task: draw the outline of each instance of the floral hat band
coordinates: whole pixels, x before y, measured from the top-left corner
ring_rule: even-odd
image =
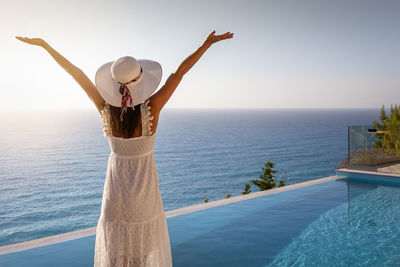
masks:
[[[123,121],[123,117],[124,113],[127,113],[128,106],[129,107],[133,110],[135,110],[132,97],[127,87],[127,85],[128,85],[137,81],[140,77],[143,71],[143,70],[141,67],[140,73],[137,77],[126,83],[122,83],[118,82],[120,85],[119,92],[122,96],[121,105],[121,111],[120,118],[121,122]]]

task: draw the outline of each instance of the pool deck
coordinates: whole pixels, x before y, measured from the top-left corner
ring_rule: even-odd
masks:
[[[308,186],[318,184],[343,178],[343,176],[334,175],[329,177],[294,184],[278,188],[252,193],[220,200],[212,201],[207,203],[203,203],[166,212],[167,218],[173,217],[194,212],[211,208],[230,204],[250,199],[261,197]],[[4,246],[0,247],[0,255],[8,254],[37,248],[56,244],[85,237],[96,235],[96,227],[89,228],[80,230],[42,238],[24,242]],[[340,169],[336,171],[349,172],[356,172],[360,173],[360,171],[343,169]],[[363,173],[371,174],[371,172],[365,172]],[[378,174],[373,171],[374,176]],[[393,177],[397,175],[389,175]],[[400,178],[400,175],[396,176]]]
[[[389,173],[393,174],[400,175],[400,164],[397,160],[397,162],[388,163],[384,164],[381,164],[373,166],[367,166],[351,165],[346,168],[349,170],[367,171],[372,172],[377,172],[379,176],[380,173],[384,174],[385,173]]]

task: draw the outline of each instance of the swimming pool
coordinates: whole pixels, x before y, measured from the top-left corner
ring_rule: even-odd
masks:
[[[338,173],[348,177],[339,179],[333,177],[314,185],[288,187],[285,192],[281,190],[271,191],[267,195],[245,200],[233,199],[228,201],[241,201],[175,216],[170,214],[168,221],[174,267],[187,266],[350,266],[397,266],[400,261],[400,178],[396,177]],[[93,266],[94,235],[65,242],[7,254],[0,256],[0,266],[60,266]]]

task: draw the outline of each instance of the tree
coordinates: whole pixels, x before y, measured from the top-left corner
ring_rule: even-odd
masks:
[[[384,127],[385,124],[388,119],[388,118],[385,111],[384,105],[382,105],[382,106],[379,118],[381,122],[381,123],[376,120],[373,121],[373,125],[376,130],[379,132],[375,134],[375,135],[377,139],[375,141],[374,147],[383,149],[384,144],[384,140],[383,140],[385,136],[381,132],[385,130]]]
[[[272,163],[270,158],[265,164],[265,168],[262,168],[263,174],[259,175],[260,180],[251,180],[252,183],[260,189],[260,191],[267,190],[275,187],[276,185],[276,181],[275,183],[276,178],[274,174],[277,172],[273,169],[274,167],[274,163]]]
[[[242,195],[249,194],[251,192],[250,188],[250,184],[245,184],[245,188],[243,192],[242,191]]]
[[[393,155],[400,156],[400,106],[396,105],[391,105],[390,111],[390,115],[388,117],[385,111],[384,106],[382,106],[380,116],[379,115],[380,122],[374,120],[373,123],[374,128],[377,130],[374,146],[376,149],[380,149],[382,153],[392,154]]]
[[[226,196],[225,198],[230,198],[232,195],[232,189],[230,189],[230,190]]]
[[[262,168],[263,174],[259,175],[260,180],[251,180],[252,183],[260,189],[260,191],[271,189],[277,186],[275,174],[277,170],[274,170],[274,163],[273,163],[270,158],[265,164],[265,168]],[[284,185],[284,181],[283,179],[279,181],[279,187]]]

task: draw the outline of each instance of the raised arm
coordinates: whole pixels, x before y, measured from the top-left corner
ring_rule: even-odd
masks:
[[[55,50],[45,41],[39,38],[15,37],[19,40],[26,43],[43,47],[54,59],[61,67],[68,72],[83,89],[95,105],[99,112],[104,105],[104,101],[94,84],[90,80],[84,73],[82,70],[75,66]]]
[[[200,58],[207,50],[211,45],[219,41],[231,38],[233,37],[233,33],[228,32],[224,34],[219,35],[215,35],[215,30],[208,35],[208,36],[204,43],[192,54],[183,61],[174,73],[171,74],[159,91],[150,97],[150,101],[153,113],[159,113],[171,96],[179,84],[183,77],[192,67]]]

